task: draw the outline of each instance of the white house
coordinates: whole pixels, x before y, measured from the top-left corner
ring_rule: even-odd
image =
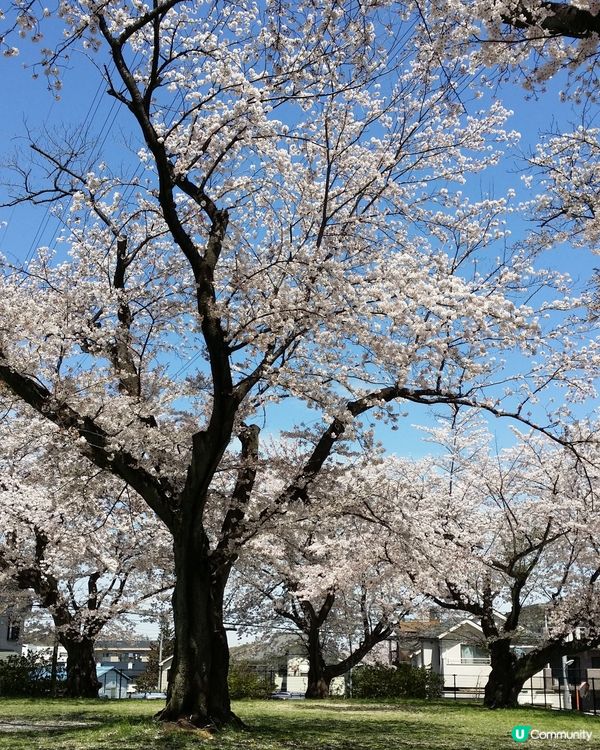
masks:
[[[444,692],[446,696],[473,698],[482,697],[491,670],[490,659],[481,627],[476,621],[466,618],[449,627],[435,620],[425,622],[407,621],[401,624],[395,637],[389,640],[389,659],[391,664],[400,661],[408,662],[418,667],[428,668],[444,677]],[[550,664],[527,680],[519,697],[519,703],[559,708],[572,699],[569,695],[584,678],[600,687],[600,668],[600,652],[587,652],[562,663]],[[534,648],[530,643],[514,647],[521,651]],[[497,612],[496,616],[500,621],[505,618]]]
[[[120,699],[127,698],[131,691],[128,690],[131,679],[122,671],[114,667],[108,666],[99,666],[96,670],[97,677],[101,685],[98,694],[99,698]]]
[[[468,690],[476,693],[484,689],[491,669],[489,653],[486,647],[481,627],[473,620],[465,619],[434,635],[424,634],[419,640],[419,648],[412,652],[410,661],[414,666],[429,668],[435,672],[444,676],[444,686],[446,690]]]

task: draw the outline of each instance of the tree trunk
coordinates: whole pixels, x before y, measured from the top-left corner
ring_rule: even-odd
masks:
[[[498,640],[490,644],[491,670],[485,689],[484,698],[484,705],[490,708],[503,708],[516,707],[518,703],[518,696],[525,681],[517,667],[517,658],[511,650],[509,640]]]
[[[60,644],[67,650],[67,664],[66,668],[67,674],[65,685],[65,696],[72,698],[97,698],[99,689],[101,685],[97,677],[94,650],[94,641],[88,637],[82,636],[78,633],[72,634],[67,631],[59,635]]]
[[[308,659],[309,663],[308,682],[307,689],[305,694],[305,698],[320,699],[329,697],[329,689],[332,677],[329,674],[323,657],[320,639],[319,627],[312,627],[308,634]]]
[[[173,596],[175,639],[173,661],[170,669],[166,708],[157,715],[161,720],[170,721],[186,720],[199,727],[219,728],[228,724],[241,725],[240,721],[231,710],[227,679],[229,664],[229,653],[226,633],[223,623],[223,594],[229,572],[213,571],[206,534],[201,530],[196,532],[188,531],[174,537],[174,549],[176,580]]]

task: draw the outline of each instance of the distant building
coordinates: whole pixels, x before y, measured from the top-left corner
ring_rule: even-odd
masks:
[[[9,609],[4,614],[0,616],[0,658],[4,658],[16,654],[21,654],[22,648],[22,625],[21,620],[13,616]]]
[[[152,646],[148,640],[137,640],[135,641],[98,641],[94,651],[97,666],[114,668],[126,675],[133,685],[135,680],[146,670]]]
[[[309,666],[301,638],[284,634],[238,646],[233,646],[230,650],[231,664],[240,663],[247,665],[260,676],[272,681],[274,691],[278,691],[303,694],[307,691]],[[159,689],[166,693],[168,686],[169,672],[172,666],[173,656],[169,656],[159,663]],[[330,687],[330,695],[345,695],[345,681],[344,676],[333,678]]]
[[[132,679],[121,670],[110,666],[101,666],[96,669],[98,679],[101,685],[98,694],[99,698],[119,699],[127,698],[132,691],[130,687],[132,684]]]
[[[451,622],[407,620],[399,624],[395,634],[388,641],[389,664],[407,663],[430,670],[444,677],[444,695],[471,698],[482,697],[491,671],[490,656],[482,629],[478,622],[470,618]],[[565,705],[565,691],[574,695],[576,687],[584,681],[589,683],[592,694],[587,703],[600,701],[600,650],[595,649],[570,656],[558,657],[526,681],[518,699],[521,704],[533,704],[559,708]],[[533,615],[539,613],[532,606],[527,613],[527,629],[522,629],[520,642],[512,647],[516,653],[525,653],[535,647],[543,638],[542,628],[532,627]],[[570,639],[575,641],[581,635],[575,630]],[[502,614],[496,612],[495,617],[500,621],[505,619]]]

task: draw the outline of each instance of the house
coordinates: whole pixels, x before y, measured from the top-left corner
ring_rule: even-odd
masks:
[[[22,634],[21,621],[12,615],[11,609],[5,611],[3,615],[0,615],[0,658],[6,658],[12,655],[21,654],[22,646]]]
[[[402,662],[429,669],[444,677],[444,692],[446,696],[471,698],[482,697],[491,669],[490,658],[481,626],[474,620],[466,618],[452,624],[438,621],[405,621],[400,624],[395,635],[388,642],[389,664]],[[600,700],[600,649],[557,660],[535,674],[525,684],[519,698],[520,703],[559,708],[569,705],[576,687],[584,681],[589,681],[593,694],[589,701]],[[514,647],[516,651],[525,652],[535,647],[541,636],[528,629],[524,632],[522,642]],[[496,617],[503,621],[503,616],[497,612]]]
[[[130,641],[97,641],[94,651],[97,667],[110,667],[122,671],[133,683],[146,670],[152,646],[149,640]]]
[[[248,664],[260,675],[272,679],[275,692],[305,693],[308,685],[309,664],[304,654],[306,653],[301,640],[287,635],[277,636],[268,639],[232,647],[230,651],[231,663],[235,662]],[[174,657],[170,656],[159,663],[159,689],[163,692],[167,691],[169,672]],[[337,677],[332,680],[329,692],[333,695],[345,695],[345,677]]]
[[[166,693],[168,686],[169,673],[173,659],[172,655],[159,662],[159,668],[158,691]]]
[[[127,698],[132,691],[131,685],[132,679],[120,669],[110,666],[99,666],[96,671],[97,677],[101,685],[98,695],[100,698],[119,699]]]
[[[444,677],[444,688],[448,691],[468,691],[478,693],[483,690],[491,670],[489,653],[479,624],[469,619],[464,619],[449,627],[439,623],[438,632],[431,630],[422,632],[419,638],[419,647],[412,652],[410,660],[414,666],[429,668]]]

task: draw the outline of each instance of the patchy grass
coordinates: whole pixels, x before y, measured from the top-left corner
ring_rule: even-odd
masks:
[[[584,729],[595,734],[591,742],[558,740],[541,742],[540,749],[600,747],[600,718],[534,709],[520,709],[491,712],[477,705],[448,702],[399,701],[395,702],[353,701],[316,701],[272,702],[258,701],[238,702],[234,709],[248,725],[248,731],[228,730],[208,739],[194,732],[164,727],[152,721],[152,716],[163,704],[153,701],[113,701],[11,700],[4,699],[0,701],[0,750],[176,750],[206,749],[217,750],[391,750],[413,748],[417,750],[496,750],[519,747],[510,737],[512,727],[518,724],[544,731],[572,731]]]

